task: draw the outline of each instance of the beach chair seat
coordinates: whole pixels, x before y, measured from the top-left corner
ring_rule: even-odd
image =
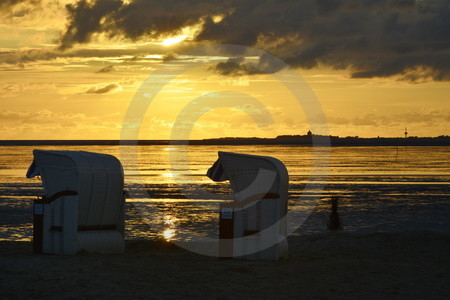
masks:
[[[219,158],[208,171],[207,176],[216,181],[222,181],[229,180],[235,201],[229,203],[225,203],[220,206],[220,223],[219,234],[220,238],[219,249],[219,257],[240,257],[253,260],[276,260],[287,256],[288,252],[287,235],[287,224],[286,219],[288,196],[288,173],[283,163],[273,157],[223,152],[218,152]]]
[[[41,176],[45,194],[34,201],[34,209],[33,249],[35,253],[62,254],[75,254],[81,251],[108,253],[124,253],[124,218],[125,202],[123,189],[124,185],[124,177],[122,165],[118,159],[110,155],[79,151],[55,151],[33,150],[34,159],[27,173],[28,178]]]

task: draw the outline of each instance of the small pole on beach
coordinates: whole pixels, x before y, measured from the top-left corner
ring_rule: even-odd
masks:
[[[332,196],[331,201],[331,212],[329,218],[328,229],[333,230],[338,230],[343,229],[343,228],[341,224],[340,219],[338,212],[338,200],[339,200],[337,196]]]
[[[229,259],[233,257],[233,247],[234,225],[234,217],[233,208],[226,204],[222,204],[220,208],[219,236],[219,259]]]

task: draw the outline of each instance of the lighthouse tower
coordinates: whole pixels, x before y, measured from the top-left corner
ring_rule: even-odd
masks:
[[[405,133],[404,131],[405,138],[407,138],[408,132],[407,133],[407,129],[405,126]]]

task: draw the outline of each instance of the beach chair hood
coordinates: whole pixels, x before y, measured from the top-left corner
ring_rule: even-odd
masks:
[[[224,152],[218,152],[219,158],[207,172],[207,176],[214,181],[224,181],[229,180],[232,189],[235,194],[235,201],[241,201],[248,197],[258,194],[265,194],[274,193],[278,194],[287,191],[288,177],[287,170],[282,162],[272,157],[236,153]],[[287,197],[287,192],[280,197],[284,198]]]

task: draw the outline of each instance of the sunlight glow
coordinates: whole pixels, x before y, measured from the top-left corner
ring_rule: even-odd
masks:
[[[170,46],[176,44],[185,40],[188,36],[189,35],[181,35],[179,36],[167,38],[162,42],[160,44],[164,46]]]
[[[167,227],[168,226],[162,233],[165,240],[169,241],[173,239],[176,235],[175,222],[179,221],[178,220],[176,217],[169,215],[165,215],[164,218],[164,223]]]
[[[163,235],[164,239],[168,241],[172,240],[172,239],[176,234],[174,229],[169,228],[163,231]]]
[[[225,17],[225,15],[216,15],[212,17],[212,20],[214,23],[218,23],[222,21]]]
[[[179,175],[175,173],[163,173],[162,176],[165,177],[173,178]]]

